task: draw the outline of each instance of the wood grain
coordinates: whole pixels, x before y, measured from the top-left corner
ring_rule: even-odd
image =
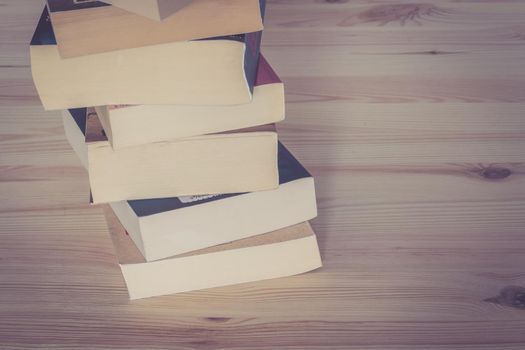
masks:
[[[521,350],[525,348],[525,312],[522,307],[525,278],[525,69],[525,3],[520,0],[413,0],[409,2],[384,0],[269,0],[263,52],[287,84],[287,120],[280,125],[281,138],[316,177],[320,216],[312,223],[319,238],[325,267],[317,272],[284,279],[129,302],[113,251],[101,208],[87,206],[88,188],[86,175],[64,139],[59,113],[44,112],[32,86],[27,44],[42,7],[40,2],[0,0],[0,339],[1,349],[214,349]]]

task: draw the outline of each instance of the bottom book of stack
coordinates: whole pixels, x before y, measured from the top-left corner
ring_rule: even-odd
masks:
[[[159,260],[147,262],[109,207],[106,206],[105,211],[112,239],[123,276],[126,283],[130,299],[137,299],[250,282],[295,275],[319,268],[322,264],[316,237],[309,223],[305,222],[267,233]]]

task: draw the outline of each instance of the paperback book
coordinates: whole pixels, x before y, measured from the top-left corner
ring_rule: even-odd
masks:
[[[139,104],[230,105],[242,104],[251,102],[257,71],[261,38],[261,31],[243,34],[215,37],[199,40],[179,41],[71,58],[61,58],[52,24],[46,7],[43,12],[30,46],[31,67],[34,82],[44,108],[50,110],[77,108],[88,106]]]
[[[243,192],[268,190],[276,188],[279,182],[277,166],[277,135],[274,124],[226,133],[197,136],[168,142],[156,143],[114,150],[109,143],[94,109],[64,110],[63,119],[67,138],[78,153],[88,172],[93,204],[135,199],[159,198],[188,195]]]

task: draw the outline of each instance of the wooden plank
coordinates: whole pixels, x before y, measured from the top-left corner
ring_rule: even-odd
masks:
[[[45,349],[213,349],[522,350],[525,346],[525,314],[518,304],[511,305],[525,285],[525,118],[525,74],[522,68],[525,55],[525,2],[518,0],[453,1],[447,0],[401,2],[386,0],[327,1],[307,0],[275,0],[269,2],[263,51],[287,85],[287,120],[279,125],[280,137],[315,176],[320,216],[311,223],[318,235],[325,266],[319,271],[295,277],[130,302],[113,252],[102,210],[87,204],[89,190],[86,174],[64,138],[59,111],[44,112],[31,80],[27,45],[42,7],[42,2],[0,0],[0,215],[0,349]]]

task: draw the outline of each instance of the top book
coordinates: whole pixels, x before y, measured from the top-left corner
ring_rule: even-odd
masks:
[[[167,18],[161,21],[156,21],[101,1],[59,0],[48,0],[47,3],[57,42],[60,56],[64,58],[68,58],[132,48],[169,43],[177,41],[185,41],[255,32],[263,29],[263,20],[266,0],[205,0],[193,1],[183,7]],[[139,1],[130,1],[129,5]],[[125,4],[128,0],[118,2]]]
[[[104,0],[108,3],[134,13],[156,20],[162,20],[170,16],[192,2],[194,0]],[[92,0],[83,0],[86,1],[94,1]]]

